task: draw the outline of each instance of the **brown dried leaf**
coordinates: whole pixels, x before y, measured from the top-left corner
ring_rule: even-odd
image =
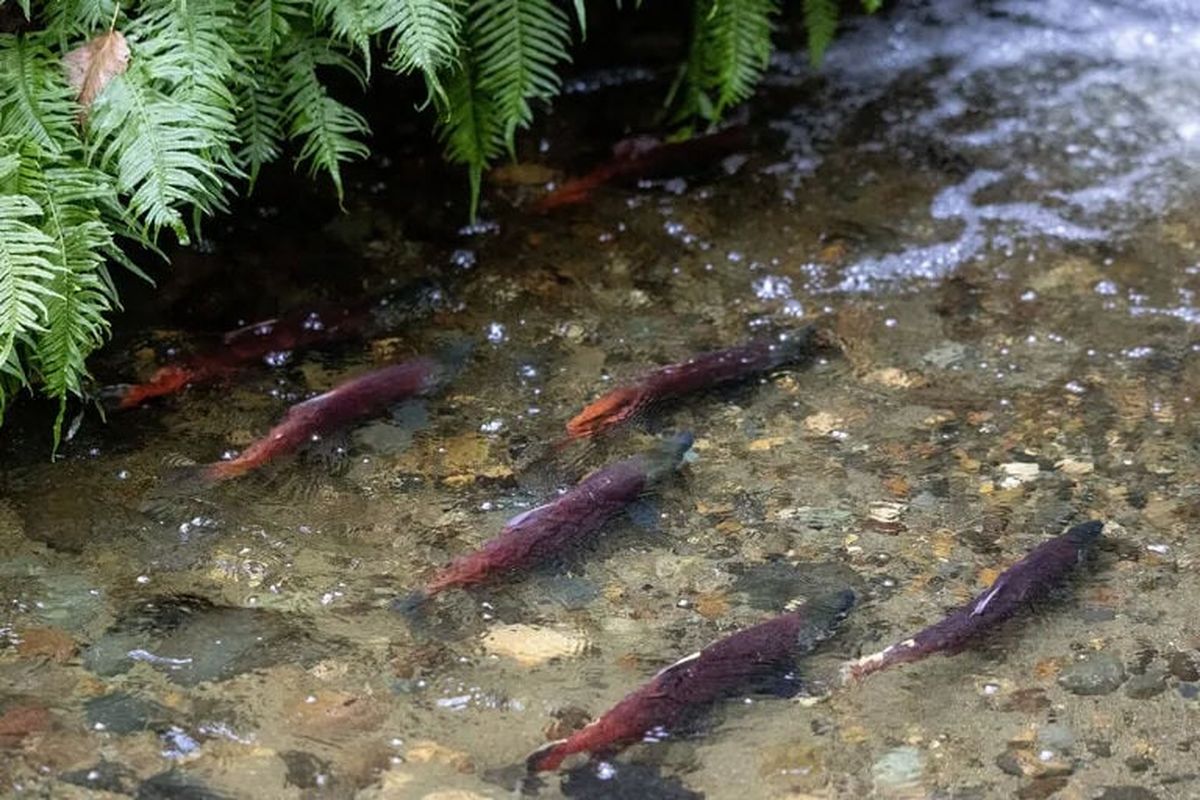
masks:
[[[69,52],[64,59],[68,82],[77,93],[77,98],[81,106],[80,119],[84,118],[98,94],[117,76],[125,72],[130,58],[130,51],[125,38],[121,32],[112,30],[95,37],[85,44]]]

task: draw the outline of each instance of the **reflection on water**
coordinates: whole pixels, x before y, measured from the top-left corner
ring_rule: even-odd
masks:
[[[229,386],[205,387],[99,425],[90,419],[54,465],[28,445],[34,427],[5,429],[0,509],[0,781],[15,796],[261,797],[466,798],[508,796],[530,750],[574,730],[676,659],[830,587],[854,587],[861,601],[837,636],[799,665],[806,689],[791,699],[753,694],[724,703],[666,737],[525,785],[543,797],[948,797],[1181,798],[1197,796],[1195,719],[1200,707],[1200,628],[1191,609],[1200,591],[1193,405],[1200,388],[1195,170],[1200,119],[1200,11],[1192,2],[1055,2],[915,3],[848,29],[816,77],[800,55],[781,56],[750,112],[755,143],[708,174],[601,190],[594,203],[543,218],[522,211],[540,189],[497,189],[486,221],[433,248],[404,239],[403,226],[366,202],[324,232],[363,255],[361,282],[381,286],[398,273],[437,273],[457,303],[368,345],[294,354]],[[593,468],[648,448],[652,435],[694,430],[696,459],[587,547],[514,581],[440,595],[418,619],[390,611],[390,602]],[[448,332],[480,343],[454,385],[254,476],[196,492],[159,492],[171,469],[246,448],[293,402],[369,365],[436,351]],[[546,458],[546,449],[585,403],[648,369],[800,320],[831,326],[845,355],[686,399],[620,434]],[[890,669],[849,690],[837,685],[840,663],[900,640],[968,600],[1039,542],[1086,518],[1106,519],[1105,544],[1071,587],[966,653]],[[576,83],[561,115],[586,120],[590,104],[653,88],[636,68]],[[114,356],[110,378],[131,377]]]

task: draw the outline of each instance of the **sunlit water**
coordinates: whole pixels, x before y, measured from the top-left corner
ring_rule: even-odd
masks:
[[[1200,387],[1196,171],[1200,131],[1200,9],[1188,2],[1095,4],[1064,1],[918,4],[847,30],[815,77],[802,54],[780,56],[750,112],[755,144],[704,176],[608,188],[590,205],[542,219],[521,210],[540,188],[498,189],[479,224],[443,246],[413,248],[363,198],[336,229],[369,259],[363,279],[431,272],[447,283],[458,305],[370,347],[297,355],[284,366],[83,428],[53,465],[10,428],[0,487],[0,780],[14,796],[273,797],[466,798],[508,796],[527,752],[610,706],[666,664],[823,588],[852,585],[861,602],[837,636],[799,666],[810,685],[800,698],[732,697],[688,729],[526,788],[545,797],[941,797],[1186,798],[1200,796],[1200,630],[1194,406]],[[546,569],[476,591],[446,593],[415,623],[389,610],[387,603],[579,474],[682,428],[697,433],[696,459],[590,548]],[[370,363],[444,347],[447,335],[477,341],[469,365],[448,390],[320,448],[325,457],[288,461],[223,487],[161,497],[180,460],[213,461],[265,431],[290,403]],[[593,448],[567,452],[548,470],[544,448],[589,398],[651,366],[813,319],[835,329],[845,356],[690,399]],[[1061,597],[1006,626],[974,650],[877,674],[859,688],[838,686],[838,664],[906,637],[967,599],[1038,542],[1089,516],[1107,520],[1106,543]],[[649,73],[633,70],[575,84],[560,113],[568,120],[594,98],[644,84]],[[547,164],[568,155],[549,138]]]

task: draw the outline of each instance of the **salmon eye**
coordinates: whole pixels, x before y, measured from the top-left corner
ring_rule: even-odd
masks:
[[[597,433],[626,419],[634,413],[641,405],[640,391],[631,387],[622,387],[609,392],[587,406],[576,416],[567,423],[568,434],[572,436],[588,436]]]

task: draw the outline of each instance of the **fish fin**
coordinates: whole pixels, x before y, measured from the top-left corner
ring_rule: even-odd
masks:
[[[793,698],[800,694],[805,688],[805,684],[794,670],[788,670],[781,668],[779,672],[764,678],[753,687],[755,693],[783,699]]]
[[[395,598],[390,605],[391,609],[399,613],[403,616],[411,618],[428,602],[431,596],[427,591],[422,589],[415,590],[402,597]]]
[[[845,662],[839,670],[842,685],[856,685],[873,672],[884,667],[884,650],[876,653]]]
[[[565,738],[548,742],[532,752],[525,760],[527,771],[531,773],[556,770],[569,753],[565,749],[569,740]]]
[[[974,606],[971,611],[970,616],[974,617],[983,614],[986,609],[991,602],[1005,587],[1007,582],[1002,575],[996,581],[989,590]]]
[[[504,530],[507,531],[520,525],[535,515],[540,513],[554,504],[552,501],[528,509],[507,520],[504,526]]]
[[[630,503],[625,510],[631,522],[637,527],[647,531],[657,531],[659,527],[660,512],[658,504],[649,498],[644,497]]]
[[[696,651],[659,670],[654,677],[657,678],[682,667],[698,659],[701,655],[701,651]]]

